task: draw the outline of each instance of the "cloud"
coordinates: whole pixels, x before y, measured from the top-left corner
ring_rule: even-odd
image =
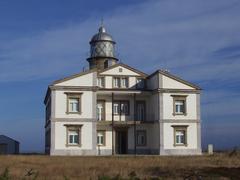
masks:
[[[236,120],[239,115],[239,109],[240,95],[235,91],[239,91],[240,71],[240,65],[239,61],[240,55],[240,25],[239,21],[240,13],[240,2],[237,0],[214,0],[210,1],[188,0],[173,0],[171,1],[165,0],[159,1],[147,1],[143,3],[135,5],[124,6],[105,13],[105,22],[107,30],[113,36],[117,43],[117,53],[121,61],[146,72],[150,73],[160,68],[165,69],[165,68],[187,80],[198,83],[204,89],[202,97],[202,112],[204,121],[208,123],[216,118],[220,118],[223,122],[228,116]],[[0,47],[0,82],[20,82],[44,79],[53,80],[57,77],[61,78],[68,75],[81,71],[83,66],[87,66],[86,58],[89,56],[89,41],[93,34],[97,32],[97,27],[99,23],[99,18],[92,15],[81,22],[67,23],[61,27],[53,28],[13,40],[6,41],[2,41]],[[229,125],[228,131],[233,127]]]
[[[235,71],[239,78],[239,62],[233,62],[225,69],[226,61],[219,61],[216,65],[217,57],[211,56],[214,52],[219,54],[220,50],[225,57],[223,49],[232,46],[238,46],[240,39],[237,35],[240,26],[236,18],[239,16],[239,8],[240,6],[238,1],[194,1],[186,0],[184,1],[151,1],[134,6],[123,7],[113,12],[106,13],[106,20],[107,28],[117,41],[117,46],[119,55],[122,61],[146,71],[150,72],[158,68],[167,68],[184,76],[192,80],[211,80],[219,77],[219,73],[223,71],[228,74],[223,77],[235,78],[229,75],[229,71]],[[3,52],[0,57],[0,81],[22,81],[45,78],[66,73],[81,71],[82,67],[87,65],[85,60],[88,56],[89,46],[88,42],[90,38],[96,31],[97,20],[93,17],[90,17],[81,23],[68,25],[61,28],[53,29],[42,32],[35,36],[26,37],[3,43],[0,48],[0,52]]]

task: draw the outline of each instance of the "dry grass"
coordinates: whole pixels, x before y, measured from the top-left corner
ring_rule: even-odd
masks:
[[[31,177],[32,174],[38,173],[37,179],[65,179],[82,179],[101,179],[109,179],[103,176],[130,179],[149,179],[153,178],[158,179],[196,179],[201,177],[203,179],[240,179],[240,154],[238,153],[231,155],[224,153],[219,153],[212,156],[205,155],[201,156],[164,157],[154,156],[135,156],[99,157],[55,157],[35,155],[31,155],[25,156],[21,155],[17,156],[0,156],[0,175],[4,172],[5,168],[9,168],[10,177],[13,179],[21,179],[24,177]],[[29,176],[25,176],[28,172]]]

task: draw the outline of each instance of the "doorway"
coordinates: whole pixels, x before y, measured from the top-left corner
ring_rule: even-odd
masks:
[[[127,130],[117,130],[116,133],[116,153],[119,154],[127,154],[128,145],[127,145],[128,143],[128,139],[127,141],[128,136],[127,134]]]

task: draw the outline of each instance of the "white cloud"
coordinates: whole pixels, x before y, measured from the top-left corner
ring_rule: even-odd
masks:
[[[226,65],[226,61],[220,61],[214,64],[212,62],[211,55],[216,50],[236,44],[240,44],[240,37],[235,35],[239,33],[240,25],[236,18],[239,17],[239,5],[238,1],[194,1],[186,0],[184,1],[151,1],[139,5],[120,8],[114,12],[108,12],[106,20],[107,28],[117,41],[117,47],[122,61],[146,71],[150,72],[158,68],[167,68],[184,76],[192,80],[209,80],[217,78],[222,71],[227,74],[221,78],[233,78],[229,72],[235,71],[239,77],[238,67],[240,63],[236,62]],[[53,30],[47,30],[44,32],[39,32],[39,36],[27,37],[4,43],[0,49],[2,53],[0,64],[0,81],[23,81],[31,79],[37,79],[50,77],[54,75],[61,75],[74,71],[81,71],[83,65],[87,65],[86,60],[89,49],[88,42],[90,38],[96,31],[96,26],[98,21],[93,16],[82,23],[67,26]]]
[[[105,22],[107,30],[114,38],[117,42],[117,48],[120,59],[124,62],[148,73],[160,68],[166,68],[188,80],[200,82],[205,86],[202,97],[203,103],[202,113],[205,117],[227,115],[239,115],[239,95],[232,90],[227,89],[229,84],[236,84],[240,78],[240,64],[238,54],[240,54],[240,25],[239,21],[240,13],[240,2],[237,0],[214,0],[210,1],[188,0],[162,0],[160,1],[148,1],[139,5],[124,6],[114,11],[106,12],[105,18]],[[35,80],[46,78],[51,79],[57,76],[61,78],[65,76],[82,70],[82,67],[87,65],[86,58],[88,57],[89,45],[88,43],[93,34],[97,32],[97,26],[99,23],[99,17],[90,17],[83,22],[66,25],[60,28],[52,29],[41,32],[34,36],[24,37],[11,41],[1,42],[0,49],[0,82],[9,82]],[[224,84],[222,89],[215,89],[215,83]],[[239,47],[234,49],[234,52],[222,50],[224,49],[231,49],[231,47]],[[237,55],[230,59],[230,55]],[[211,86],[211,90],[206,89]]]

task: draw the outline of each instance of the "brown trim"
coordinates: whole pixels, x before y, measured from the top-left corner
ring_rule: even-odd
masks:
[[[64,125],[66,128],[66,147],[70,147],[75,146],[81,147],[82,146],[81,142],[82,142],[81,138],[82,139],[81,131],[82,125],[76,124],[78,125],[70,124],[64,124]],[[76,144],[69,144],[69,136],[68,138],[69,134],[69,131],[76,131],[78,132],[79,142],[79,143],[75,145]]]
[[[102,73],[114,68],[119,67],[117,66],[121,66],[134,72],[140,75],[140,76],[147,77],[148,75],[147,74],[140,71],[125,64],[121,63],[117,63],[117,64],[111,66],[107,68],[100,71],[98,72],[101,73]]]
[[[146,146],[147,144],[147,131],[145,130],[137,130],[136,135],[137,133],[136,139],[137,139],[136,143],[137,141],[136,145],[139,146]],[[138,143],[138,139],[139,133],[144,133],[145,139],[145,140],[144,144],[140,144]]]
[[[67,90],[78,91],[82,91],[80,90],[85,91],[97,91],[98,87],[96,86],[49,86],[51,90]]]
[[[140,90],[136,89],[124,88],[100,88],[97,90],[101,92],[102,91],[129,91],[127,92],[131,91],[135,93],[138,92],[152,92],[152,90],[150,90],[142,89],[144,90],[140,89],[142,90],[138,89]]]
[[[172,125],[174,133],[174,142],[173,146],[188,146],[187,141],[187,131],[188,125]],[[184,137],[185,135],[184,144],[177,144],[176,141],[176,131],[184,131]]]
[[[103,132],[103,144],[102,145],[98,145],[98,144],[97,142],[97,146],[102,146],[100,147],[105,146],[106,146],[106,131],[104,130],[97,130],[97,137],[98,139],[98,134],[99,132]]]
[[[153,93],[160,93],[158,92],[165,93],[190,93],[199,94],[200,92],[200,90],[190,89],[174,89],[162,88],[158,88],[153,90],[152,89]]]
[[[183,115],[186,116],[187,114],[187,95],[171,95],[173,98],[173,116],[179,115]],[[175,106],[176,101],[183,101],[184,108],[184,112],[182,113],[177,113],[176,110],[176,104]]]
[[[65,92],[66,96],[66,114],[81,114],[82,112],[82,104],[81,99],[82,93],[73,93]],[[73,112],[69,111],[69,99],[77,99],[78,101],[78,108],[79,108],[77,112]]]

